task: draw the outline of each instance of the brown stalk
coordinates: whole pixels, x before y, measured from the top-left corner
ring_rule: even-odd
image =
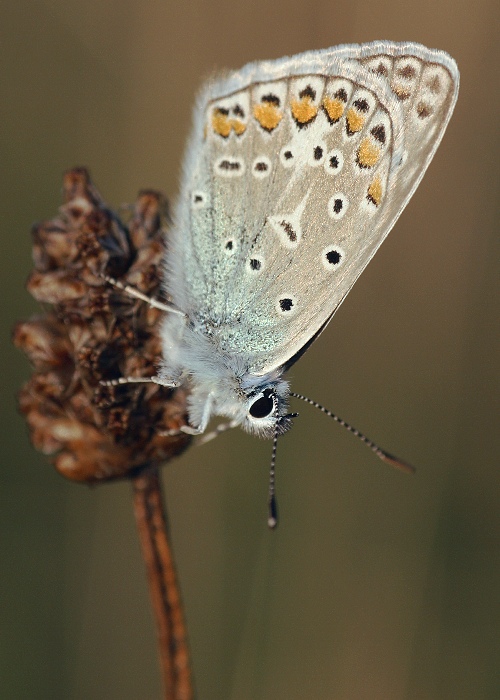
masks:
[[[134,503],[135,516],[147,571],[151,598],[157,626],[160,661],[164,684],[166,700],[191,700],[193,696],[186,627],[184,619],[180,592],[177,579],[164,508],[159,474],[155,468],[144,472],[133,479]]]

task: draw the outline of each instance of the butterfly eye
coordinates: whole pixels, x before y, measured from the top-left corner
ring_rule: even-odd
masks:
[[[275,405],[275,400],[273,395],[269,389],[266,389],[262,395],[250,405],[249,412],[253,418],[264,418],[269,416],[274,411]]]

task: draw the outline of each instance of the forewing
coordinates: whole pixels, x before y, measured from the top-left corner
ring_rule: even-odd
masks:
[[[458,87],[458,71],[450,56],[413,44],[378,43],[364,46],[345,46],[272,62],[252,64],[205,89],[198,104],[176,219],[176,229],[168,260],[171,280],[169,290],[174,302],[203,327],[221,351],[242,356],[249,372],[263,374],[288,363],[325,326],[392,227],[424,173],[438,145],[455,104]]]

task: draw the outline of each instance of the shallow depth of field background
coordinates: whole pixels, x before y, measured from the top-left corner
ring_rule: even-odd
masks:
[[[60,203],[61,173],[70,166],[87,165],[106,200],[114,206],[133,201],[139,188],[155,187],[174,197],[194,96],[203,78],[215,69],[337,44],[385,39],[411,40],[447,50],[458,61],[462,82],[457,109],[430,169],[399,222],[322,337],[292,370],[293,387],[330,407],[384,446],[418,466],[415,478],[392,471],[332,421],[303,404],[294,429],[280,441],[277,474],[281,521],[277,533],[266,528],[267,482],[271,445],[234,431],[164,467],[163,475],[176,556],[186,608],[198,700],[454,700],[498,698],[500,547],[498,452],[494,399],[498,376],[497,230],[498,164],[498,21],[493,0],[430,0],[225,2],[22,0],[3,4],[0,11],[1,279],[2,313],[0,511],[0,697],[12,700],[152,700],[160,696],[154,629],[127,482],[93,489],[65,482],[30,445],[22,418],[16,413],[14,394],[30,372],[26,359],[9,345],[11,324],[39,310],[23,288],[30,268],[31,223],[54,216]]]

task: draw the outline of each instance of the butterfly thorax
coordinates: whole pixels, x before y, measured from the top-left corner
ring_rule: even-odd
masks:
[[[213,325],[195,318],[187,321],[177,316],[168,315],[163,323],[162,332],[164,355],[159,374],[160,379],[166,382],[174,380],[190,386],[190,395],[188,401],[189,424],[203,432],[212,416],[224,416],[237,423],[247,431],[263,437],[273,437],[278,422],[279,433],[285,431],[291,423],[285,418],[287,413],[289,388],[288,382],[282,379],[282,369],[261,375],[252,373],[244,356],[240,353],[222,351]]]

